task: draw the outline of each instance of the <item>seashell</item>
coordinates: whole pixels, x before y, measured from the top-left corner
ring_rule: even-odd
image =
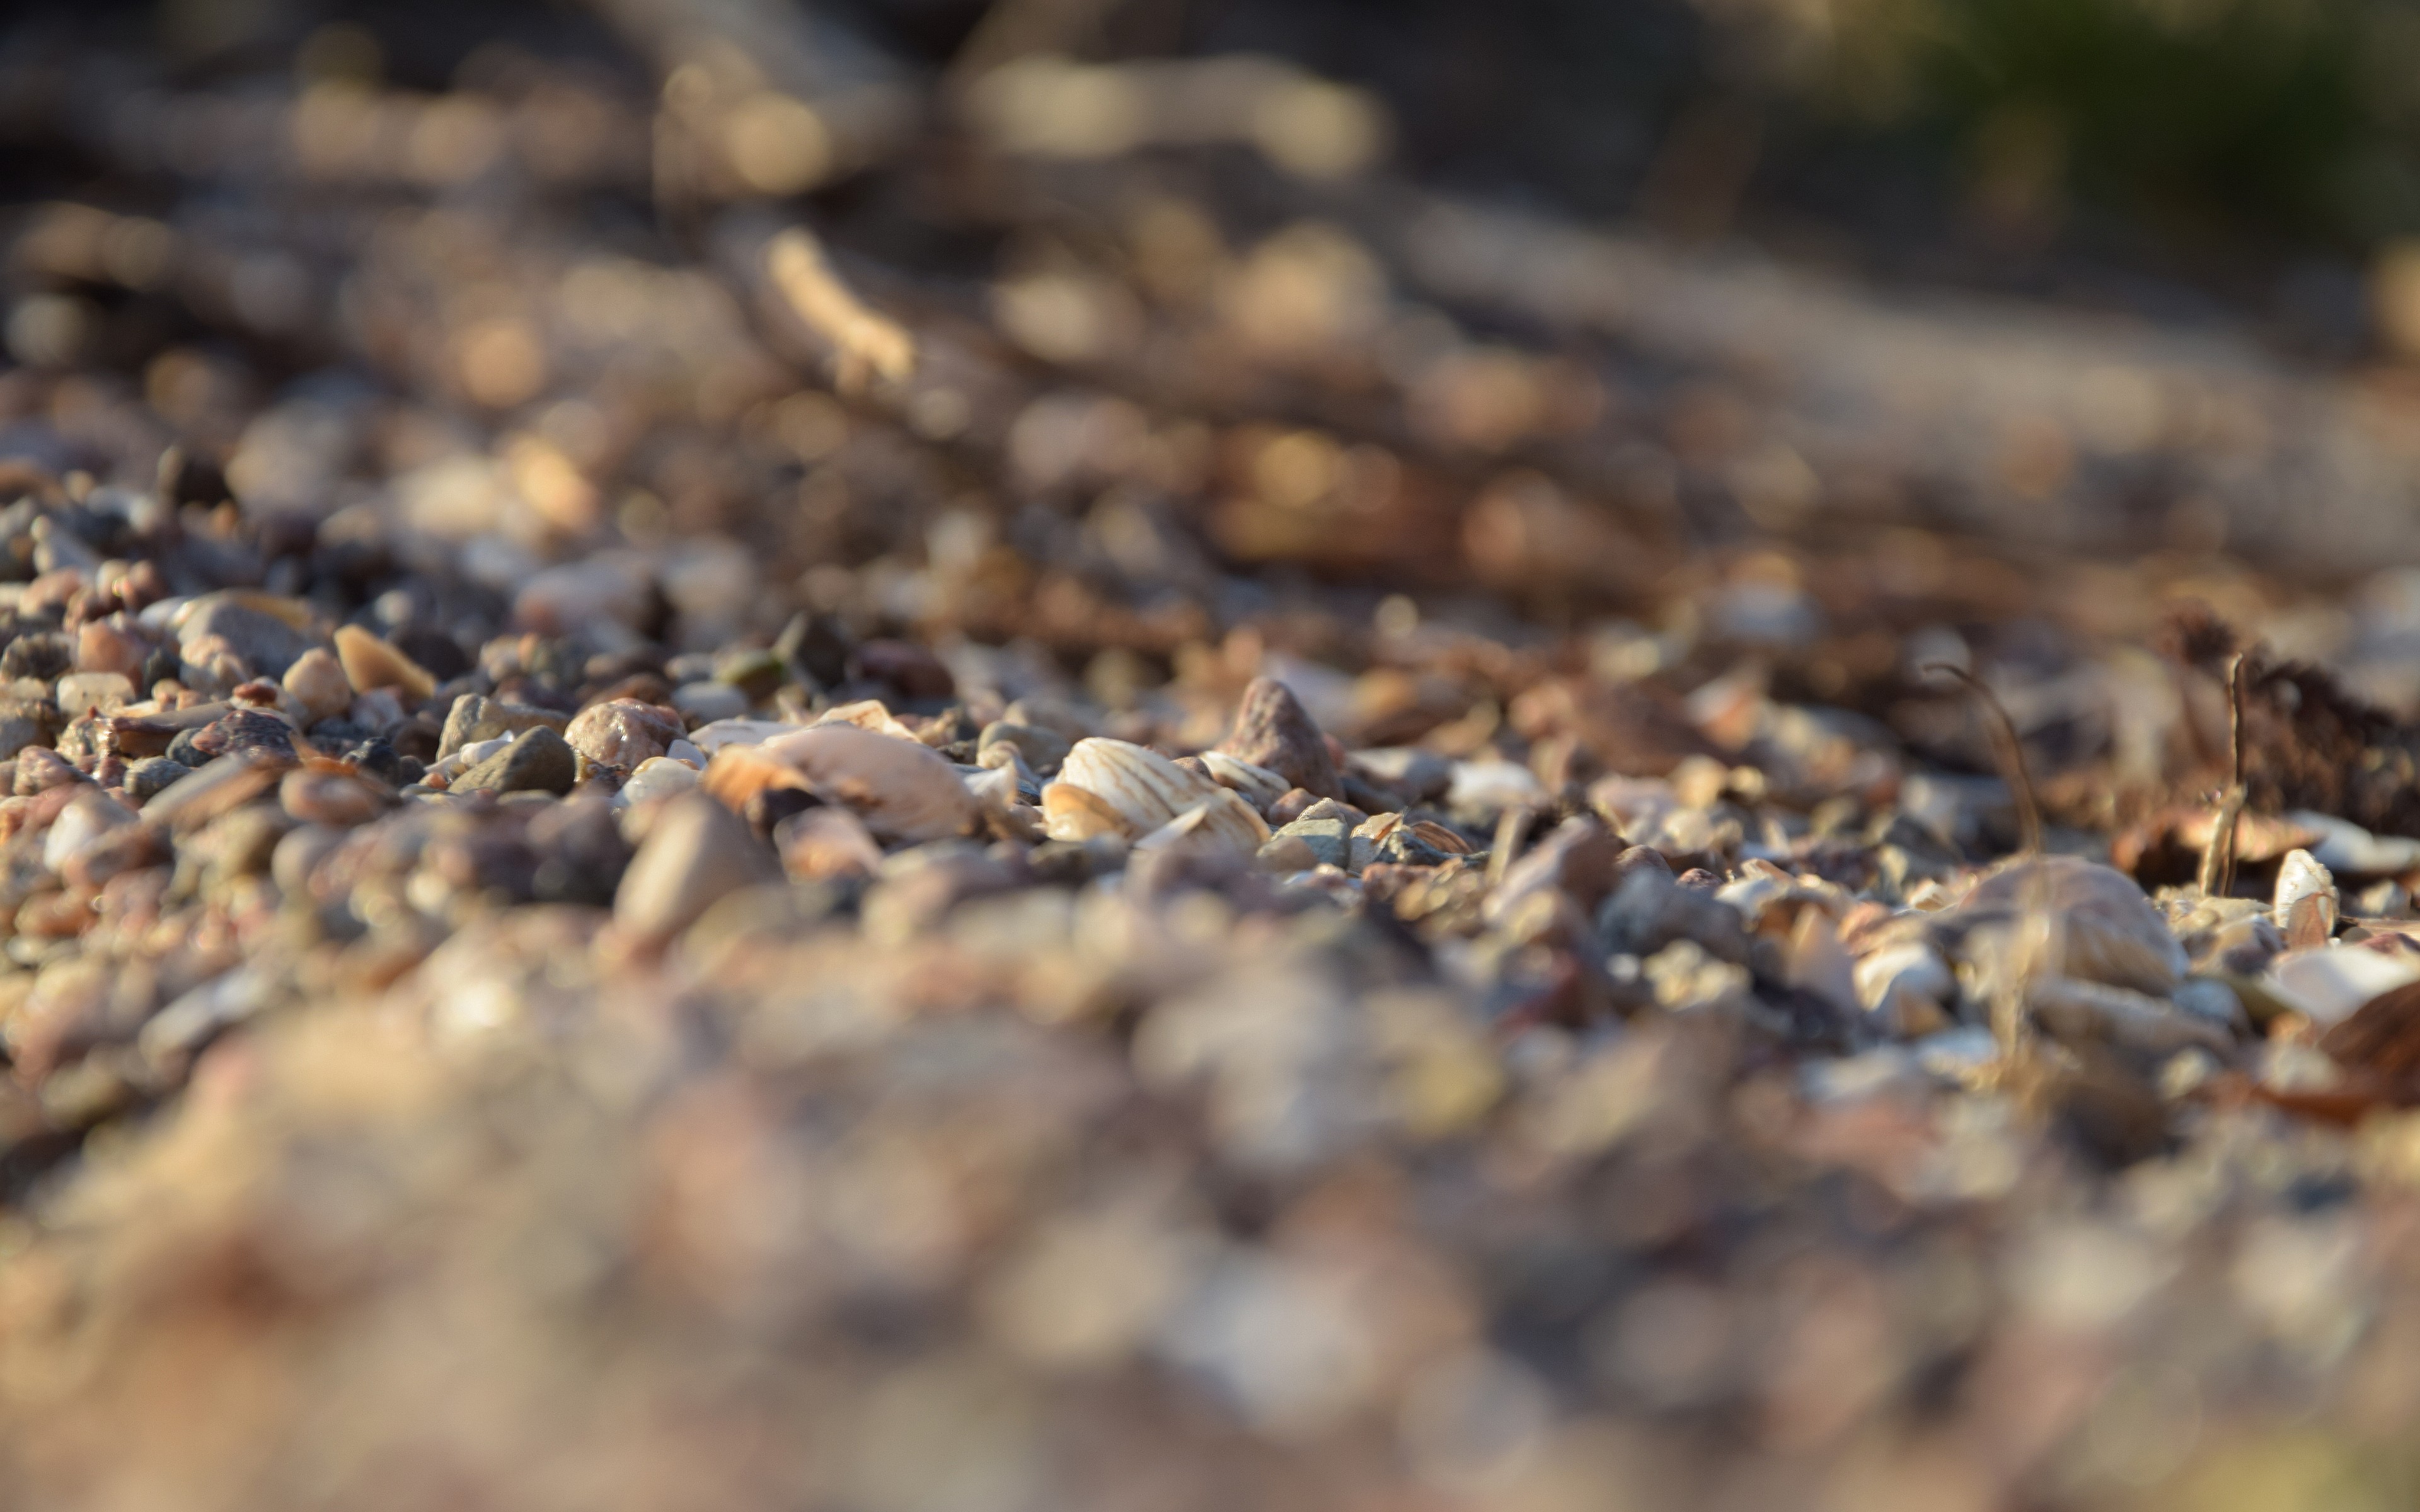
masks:
[[[1784,945],[1782,980],[1786,985],[1811,994],[1845,1017],[1854,1017],[1861,1007],[1852,961],[1842,945],[1837,925],[1823,908],[1802,907]]]
[[[802,790],[854,810],[878,839],[914,843],[968,833],[980,819],[979,804],[947,759],[921,744],[879,734],[843,723],[799,730],[754,745],[725,748],[710,761],[702,786],[735,810],[756,795],[775,789]]]
[[[1984,876],[1961,903],[1943,916],[1964,926],[2011,926],[2029,917],[2046,917],[2055,926],[2051,933],[2052,958],[2041,964],[2053,974],[2127,988],[2161,997],[2172,989],[2187,969],[2186,952],[2138,886],[2116,869],[2071,856],[2021,857]]]
[[[377,688],[393,687],[416,702],[432,697],[437,686],[435,677],[400,650],[360,625],[341,625],[334,635],[336,655],[349,681],[356,691],[365,692]]]
[[[2357,946],[2328,945],[2289,952],[2276,959],[2263,982],[2296,1011],[2324,1028],[2348,1017],[2370,999],[2420,979],[2420,956],[2405,950],[2387,951]]]
[[[1205,853],[1230,853],[1249,857],[1272,838],[1265,821],[1238,795],[1220,787],[1210,796],[1136,841],[1135,850],[1142,855],[1180,847]]]
[[[2273,903],[2273,918],[2291,948],[2305,948],[2322,944],[2334,934],[2341,905],[2333,874],[2306,850],[2298,849],[2288,852],[2281,863]]]
[[[864,700],[832,708],[815,721],[817,727],[834,724],[847,724],[880,734],[923,743],[917,733],[901,721],[879,700]]]
[[[1889,1027],[1902,1033],[1947,1021],[1947,1009],[1956,996],[1956,981],[1948,964],[1929,945],[1917,940],[1878,949],[1856,963],[1853,978],[1858,1002]]]
[[[1202,751],[1200,759],[1211,778],[1221,786],[1239,794],[1263,814],[1294,786],[1276,772],[1219,750]]]
[[[1106,737],[1091,737],[1077,743],[1063,763],[1059,780],[1044,790],[1044,807],[1052,839],[1079,840],[1106,831],[1089,827],[1094,821],[1094,810],[1063,795],[1056,810],[1052,808],[1051,789],[1070,786],[1086,792],[1105,804],[1116,821],[1117,832],[1131,840],[1149,834],[1187,810],[1227,790],[1143,747]],[[1063,833],[1057,814],[1080,812],[1087,817],[1069,824],[1088,833]]]
[[[1109,801],[1085,789],[1064,782],[1046,784],[1041,795],[1046,835],[1050,839],[1077,842],[1105,836],[1125,839],[1129,827]]]

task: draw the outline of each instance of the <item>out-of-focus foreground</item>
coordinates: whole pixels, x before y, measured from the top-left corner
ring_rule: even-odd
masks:
[[[0,1506],[605,1510],[2391,1508],[2420,1501],[2420,41],[2384,0],[1282,4],[1276,0],[595,0],[585,5],[177,0],[20,10],[0,23]]]

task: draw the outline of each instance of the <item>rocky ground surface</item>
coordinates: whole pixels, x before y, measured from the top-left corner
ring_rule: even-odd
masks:
[[[2414,464],[2403,379],[2297,375],[2242,344],[1976,303],[1916,308],[1745,260],[1614,240],[1434,199],[1374,168],[1385,122],[1370,100],[1276,64],[994,65],[933,84],[757,8],[602,6],[620,50],[478,49],[439,92],[383,84],[341,27],[263,69],[190,69],[11,33],[0,69],[19,162],[65,162],[97,187],[11,211],[0,455],[0,1502],[16,1508],[712,1509],[2396,1508],[2420,1499],[2420,578],[2404,568]]]

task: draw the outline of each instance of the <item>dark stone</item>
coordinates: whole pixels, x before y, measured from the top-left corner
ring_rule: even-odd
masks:
[[[194,733],[191,748],[205,761],[225,755],[264,750],[289,759],[295,758],[292,725],[275,716],[256,711],[240,709]],[[177,743],[172,743],[170,756],[177,757]]]
[[[404,760],[390,742],[380,737],[372,737],[357,743],[343,754],[359,770],[397,788],[417,778],[408,779],[404,776]]]
[[[1275,679],[1260,676],[1248,687],[1232,730],[1218,750],[1273,772],[1291,784],[1322,797],[1343,798],[1346,793],[1324,736],[1290,688]]]
[[[48,683],[72,670],[75,644],[64,631],[46,630],[19,635],[0,654],[0,679],[35,678]]]
[[[128,767],[123,782],[123,791],[139,807],[175,781],[190,774],[194,768],[166,757],[151,757],[133,763]]]
[[[505,793],[523,792],[568,793],[577,781],[578,759],[570,745],[555,731],[542,726],[525,731],[506,748],[462,774],[452,785],[452,791]]]

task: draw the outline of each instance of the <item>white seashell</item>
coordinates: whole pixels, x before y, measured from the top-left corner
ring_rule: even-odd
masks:
[[[1244,856],[1253,856],[1270,838],[1269,828],[1259,813],[1237,794],[1220,788],[1216,794],[1136,841],[1134,848],[1140,854],[1183,846]]]
[[[1266,768],[1217,750],[1202,752],[1200,759],[1212,776],[1221,786],[1238,793],[1256,810],[1264,813],[1291,789],[1283,778]]]
[[[2321,943],[2333,935],[2341,906],[2338,892],[2331,872],[2305,849],[2289,850],[2281,864],[2273,903],[2273,919],[2293,944],[2304,946]]]
[[[2289,952],[2275,959],[2265,980],[2277,995],[2321,1027],[2333,1026],[2379,995],[2420,979],[2420,957],[2405,951],[2391,953],[2357,946],[2327,945]]]
[[[1188,771],[1147,748],[1106,737],[1091,737],[1077,743],[1063,763],[1059,780],[1044,790],[1044,808],[1052,839],[1079,840],[1100,833],[1094,810],[1063,795],[1054,810],[1051,791],[1067,786],[1079,789],[1099,800],[1114,817],[1119,831],[1131,841],[1151,833],[1187,810],[1227,791],[1215,782]],[[1062,813],[1067,829],[1086,828],[1088,833],[1062,833]]]
[[[714,755],[704,779],[704,789],[735,809],[758,793],[783,788],[804,790],[854,810],[877,839],[916,843],[967,833],[979,822],[980,805],[947,758],[918,743],[875,733],[845,723],[797,730],[758,744],[729,747]]]

